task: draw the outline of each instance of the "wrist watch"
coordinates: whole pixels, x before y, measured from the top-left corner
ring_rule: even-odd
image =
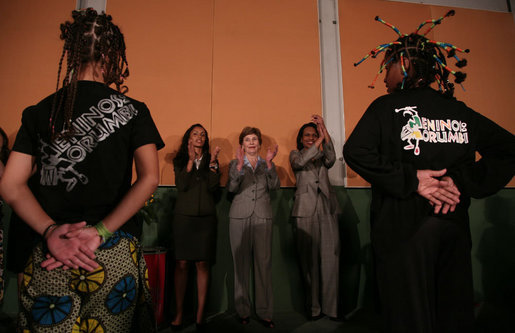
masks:
[[[217,161],[213,162],[215,163],[209,165],[209,168],[216,170],[218,170],[219,166]]]

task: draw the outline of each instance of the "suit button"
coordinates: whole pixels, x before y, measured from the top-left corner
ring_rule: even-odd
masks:
[[[196,180],[200,180],[200,177],[196,177]]]
[[[318,184],[320,182],[318,180],[314,182]]]
[[[255,201],[255,199],[252,199],[252,201]]]

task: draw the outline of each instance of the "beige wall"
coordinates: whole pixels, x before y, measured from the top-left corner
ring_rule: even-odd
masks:
[[[131,0],[108,0],[107,9],[126,36],[128,58],[131,74],[128,81],[129,96],[147,102],[166,145],[159,153],[162,184],[174,184],[172,160],[185,130],[193,123],[200,122],[208,129],[212,146],[219,145],[222,149],[220,159],[224,171],[233,157],[239,132],[246,125],[258,126],[264,134],[264,149],[273,144],[279,144],[279,153],[275,160],[283,186],[295,185],[288,161],[289,151],[294,149],[297,130],[314,113],[321,113],[320,72],[317,0],[152,0],[143,2]],[[50,0],[0,0],[0,46],[0,98],[3,102],[0,123],[12,141],[19,126],[22,109],[55,91],[58,60],[62,44],[59,39],[59,24],[69,18],[76,1]],[[457,9],[457,15],[449,19],[435,30],[434,37],[470,49],[465,94],[458,86],[456,96],[514,133],[515,125],[511,111],[515,101],[512,79],[515,75],[510,59],[515,47],[515,27],[511,14]],[[377,14],[405,31],[412,31],[422,20],[442,15],[448,8],[372,0],[339,0],[339,6],[346,133],[350,134],[353,127],[370,102],[385,92],[380,77],[375,91],[367,88],[378,68],[378,61],[368,61],[356,68],[351,65],[378,44],[396,38],[392,31],[373,20]],[[367,185],[349,170],[349,185]]]

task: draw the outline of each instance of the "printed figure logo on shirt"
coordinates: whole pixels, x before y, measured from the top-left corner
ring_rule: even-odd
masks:
[[[416,106],[409,106],[399,109],[395,109],[396,114],[397,113],[402,111],[403,116],[409,115],[408,123],[402,128],[401,135],[401,140],[406,141],[408,144],[403,148],[406,150],[410,150],[414,149],[414,154],[419,156],[420,152],[419,141],[423,139],[421,131],[422,125],[421,119],[420,119],[416,110]],[[415,140],[415,144],[413,144],[412,140]]]
[[[40,176],[40,184],[44,186],[55,186],[61,183],[66,183],[66,191],[70,192],[78,183],[87,184],[89,180],[88,176],[78,171],[75,167],[85,159],[88,154],[92,152],[99,142],[106,140],[109,136],[129,122],[138,112],[127,97],[122,95],[111,95],[110,98],[103,99],[98,102],[96,106],[91,106],[88,112],[85,112],[73,121],[72,124],[75,132],[73,137],[68,140],[60,139],[50,143],[43,141],[40,137],[40,150],[42,157],[41,161],[42,165]]]
[[[465,144],[469,144],[468,136],[467,123],[463,121],[447,119],[446,120],[438,119],[431,119],[419,116],[416,106],[406,106],[406,107],[395,109],[396,113],[402,112],[403,117],[408,117],[408,121],[402,128],[400,136],[401,140],[408,142],[404,147],[405,150],[413,150],[416,156],[420,155],[421,150],[419,146],[420,141],[428,143],[434,143],[441,144],[446,143]]]

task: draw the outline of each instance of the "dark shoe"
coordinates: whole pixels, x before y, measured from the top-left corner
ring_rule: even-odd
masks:
[[[249,324],[250,320],[250,318],[248,317],[238,317],[238,320],[240,324],[245,325]]]
[[[183,328],[183,324],[181,323],[182,324],[178,324],[176,325],[171,323],[170,326],[172,331],[181,331]]]
[[[346,321],[345,320],[345,318],[343,317],[332,317],[328,316],[328,317],[331,321],[340,322]]]
[[[316,321],[324,317],[324,316],[321,312],[319,315],[313,316],[313,315],[309,317],[309,320],[312,321]]]
[[[268,328],[274,328],[275,326],[274,322],[271,320],[269,320],[259,319],[259,322],[264,326]]]
[[[206,329],[206,324],[204,323],[197,323],[195,324],[196,330],[196,332],[204,332],[208,331]]]

